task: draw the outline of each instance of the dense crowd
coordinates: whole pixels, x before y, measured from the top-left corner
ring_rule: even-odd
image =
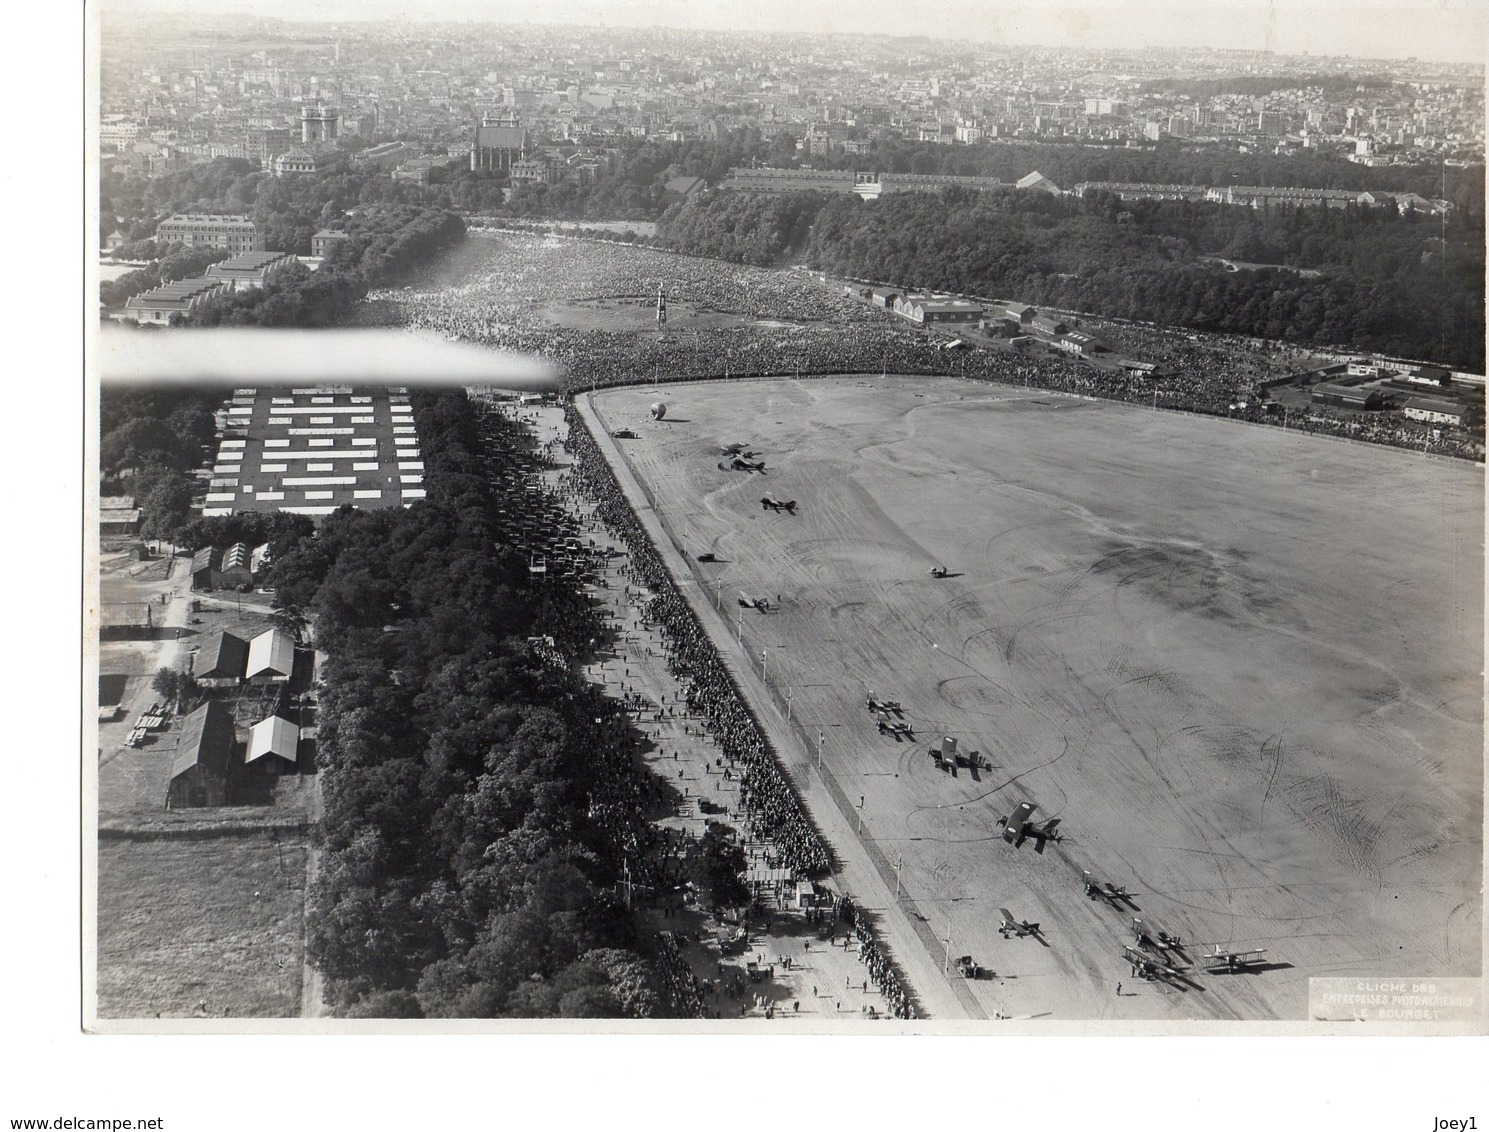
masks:
[[[1264,405],[1255,384],[1282,370],[1307,369],[1310,354],[1285,344],[1080,316],[1080,328],[1157,367],[1155,374],[1092,366],[1035,346],[1021,349],[979,346],[957,350],[806,271],[752,268],[619,244],[502,232],[471,239],[420,287],[374,292],[357,317],[359,322],[429,329],[450,337],[543,356],[561,367],[570,391],[646,381],[671,382],[723,377],[881,372],[954,376],[1219,416],[1472,459],[1484,456],[1480,438],[1403,421],[1397,414],[1354,414],[1321,406],[1286,414]],[[585,328],[555,325],[550,304],[652,304],[660,284],[674,308],[681,303],[694,313],[728,315],[730,324],[654,330]]]
[[[630,553],[628,577],[651,594],[643,612],[646,620],[660,630],[670,670],[684,682],[683,700],[717,743],[728,764],[728,773],[740,779],[740,804],[750,836],[769,842],[773,850],[772,867],[787,867],[799,876],[818,876],[832,867],[829,849],[808,818],[797,795],[781,770],[758,723],[744,702],[728,670],[642,528],[588,430],[570,406],[568,444],[577,462],[574,474],[595,501],[600,518],[625,541]]]

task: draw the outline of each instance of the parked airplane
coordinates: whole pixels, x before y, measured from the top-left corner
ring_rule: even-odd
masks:
[[[797,504],[796,500],[778,501],[769,495],[761,497],[762,510],[784,511],[795,516],[797,509]]]
[[[1132,922],[1135,939],[1140,946],[1165,954],[1175,954],[1182,958],[1182,940],[1178,935],[1172,935],[1160,928],[1151,928],[1140,918],[1134,917]]]
[[[1082,875],[1085,892],[1090,899],[1104,899],[1115,906],[1120,902],[1134,907],[1132,896],[1125,887],[1115,886],[1111,882],[1099,883],[1089,871],[1083,870]]]
[[[1026,936],[1041,938],[1042,934],[1039,923],[1016,919],[1008,909],[1000,907],[999,911],[1001,919],[998,931],[1005,938],[1020,938]]]
[[[1266,953],[1266,949],[1252,949],[1237,951],[1225,951],[1216,943],[1213,952],[1204,954],[1201,958],[1202,966],[1211,973],[1234,973],[1261,964]]]
[[[1039,825],[1032,820],[1033,811],[1037,808],[1034,804],[1023,802],[1015,811],[1012,817],[1000,818],[1003,839],[1019,848],[1027,838],[1034,837],[1037,842],[1037,851],[1042,852],[1046,841],[1060,841],[1060,836],[1057,831],[1061,818],[1052,818]]]

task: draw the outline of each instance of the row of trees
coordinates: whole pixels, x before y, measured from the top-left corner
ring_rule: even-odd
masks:
[[[690,200],[665,214],[657,241],[677,250],[750,263],[780,261],[804,243],[806,261],[826,272],[900,286],[980,294],[1118,317],[1317,345],[1342,345],[1434,360],[1478,372],[1484,367],[1484,232],[1474,217],[1456,213],[1446,222],[1374,209],[1279,208],[1263,211],[1189,202],[1123,202],[1110,193],[1092,192],[1079,199],[1034,192],[949,190],[942,193],[904,193],[865,203],[855,196],[720,194]],[[1280,270],[1229,271],[1211,258],[1275,264]]]
[[[669,207],[659,223],[657,242],[665,247],[697,255],[760,266],[772,264],[803,251],[815,217],[828,200],[821,193],[803,192],[787,194],[726,193],[709,196],[695,196]]]
[[[147,241],[149,255],[141,254],[139,258],[159,258],[157,262],[127,273],[113,280],[103,280],[100,284],[100,302],[107,308],[121,307],[130,297],[174,280],[201,275],[210,265],[228,258],[233,253],[217,248],[188,248],[180,244],[171,244],[161,248],[152,241]],[[123,258],[137,258],[132,255]]]
[[[343,227],[349,238],[333,245],[322,266],[313,272],[298,266],[274,277],[262,287],[215,294],[207,297],[191,318],[199,326],[327,327],[340,321],[370,288],[394,282],[465,238],[465,224],[456,213],[409,206],[367,209],[347,218]]]
[[[616,895],[620,864],[614,846],[592,815],[597,761],[606,744],[598,723],[614,711],[567,666],[552,664],[525,644],[527,636],[592,631],[571,609],[560,624],[548,620],[554,599],[536,600],[535,587],[561,585],[557,578],[535,584],[495,523],[470,410],[461,392],[415,395],[430,498],[410,508],[366,512],[345,508],[325,520],[318,535],[276,550],[272,575],[281,602],[302,605],[315,619],[318,646],[325,651],[317,760],[323,778],[322,865],[307,904],[311,958],[326,975],[333,1003],[349,1017],[650,1016],[663,1010],[658,984],[630,914]]]

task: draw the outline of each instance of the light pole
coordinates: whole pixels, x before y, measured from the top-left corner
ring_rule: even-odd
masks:
[[[952,940],[952,935],[951,924],[948,922],[948,934],[944,942],[946,946],[945,959],[943,970],[943,975],[949,975],[949,963]]]
[[[788,725],[791,721],[792,715],[792,702],[794,693],[794,689],[788,687],[787,702],[787,719]]]
[[[857,833],[860,837],[862,833],[863,817],[863,813],[865,801],[865,796],[861,795],[858,807],[858,814]]]
[[[822,767],[822,759],[823,747],[825,743],[825,732],[819,730],[817,768],[821,773]]]
[[[902,855],[897,855],[895,863],[896,886],[895,893],[895,898],[897,902],[899,900],[901,888]]]
[[[762,647],[762,683],[766,683],[766,677],[768,653],[768,649]]]

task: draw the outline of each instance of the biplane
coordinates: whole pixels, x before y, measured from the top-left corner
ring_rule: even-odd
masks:
[[[1134,916],[1132,924],[1135,939],[1139,946],[1167,955],[1171,953],[1182,957],[1182,941],[1180,936],[1166,932],[1163,928],[1150,927],[1140,918]]]
[[[1011,817],[1004,817],[999,820],[1004,840],[1020,848],[1027,838],[1035,838],[1037,843],[1036,850],[1041,853],[1046,841],[1060,841],[1058,827],[1062,819],[1058,818],[1051,818],[1042,823],[1034,822],[1032,816],[1037,807],[1033,804],[1026,802],[1020,804]]]
[[[898,742],[908,739],[913,741],[915,737],[913,725],[898,719],[893,719],[882,713],[878,718],[876,724],[879,734],[892,734]]]
[[[1235,973],[1260,964],[1265,961],[1266,949],[1249,949],[1237,951],[1225,951],[1216,943],[1213,952],[1204,954],[1201,958],[1202,965],[1206,971],[1213,973]]]
[[[747,446],[742,443],[732,443],[732,444],[721,446],[720,451],[723,456],[734,456],[739,454],[745,450]]]
[[[772,510],[778,513],[782,511],[795,515],[797,508],[796,500],[778,501],[768,494],[760,499],[763,510]]]
[[[936,566],[931,568],[928,572],[931,577],[938,579],[943,579],[947,577],[949,572],[947,568],[943,566]]]
[[[718,560],[714,552],[704,552],[696,556],[697,561],[701,563],[712,563]]]
[[[1144,979],[1183,979],[1183,971],[1159,958],[1128,945],[1123,948],[1122,957],[1131,965],[1132,976]]]
[[[750,473],[766,474],[766,466],[764,461],[752,461],[740,456],[734,456],[727,463],[721,462],[717,465],[720,470],[744,471]]]
[[[1020,938],[1030,936],[1043,940],[1040,923],[1017,919],[1007,908],[999,907],[999,913],[1001,918],[998,932],[1005,938]]]
[[[754,608],[763,613],[768,612],[772,607],[768,597],[753,597],[740,590],[737,603],[743,608]]]
[[[899,701],[887,700],[882,701],[875,699],[871,692],[865,696],[865,705],[868,710],[879,713],[893,713],[897,715],[902,714],[902,707]]]
[[[1104,899],[1114,906],[1121,902],[1134,907],[1132,896],[1125,887],[1115,885],[1110,882],[1100,882],[1087,870],[1082,870],[1082,876],[1085,893],[1091,900]]]

